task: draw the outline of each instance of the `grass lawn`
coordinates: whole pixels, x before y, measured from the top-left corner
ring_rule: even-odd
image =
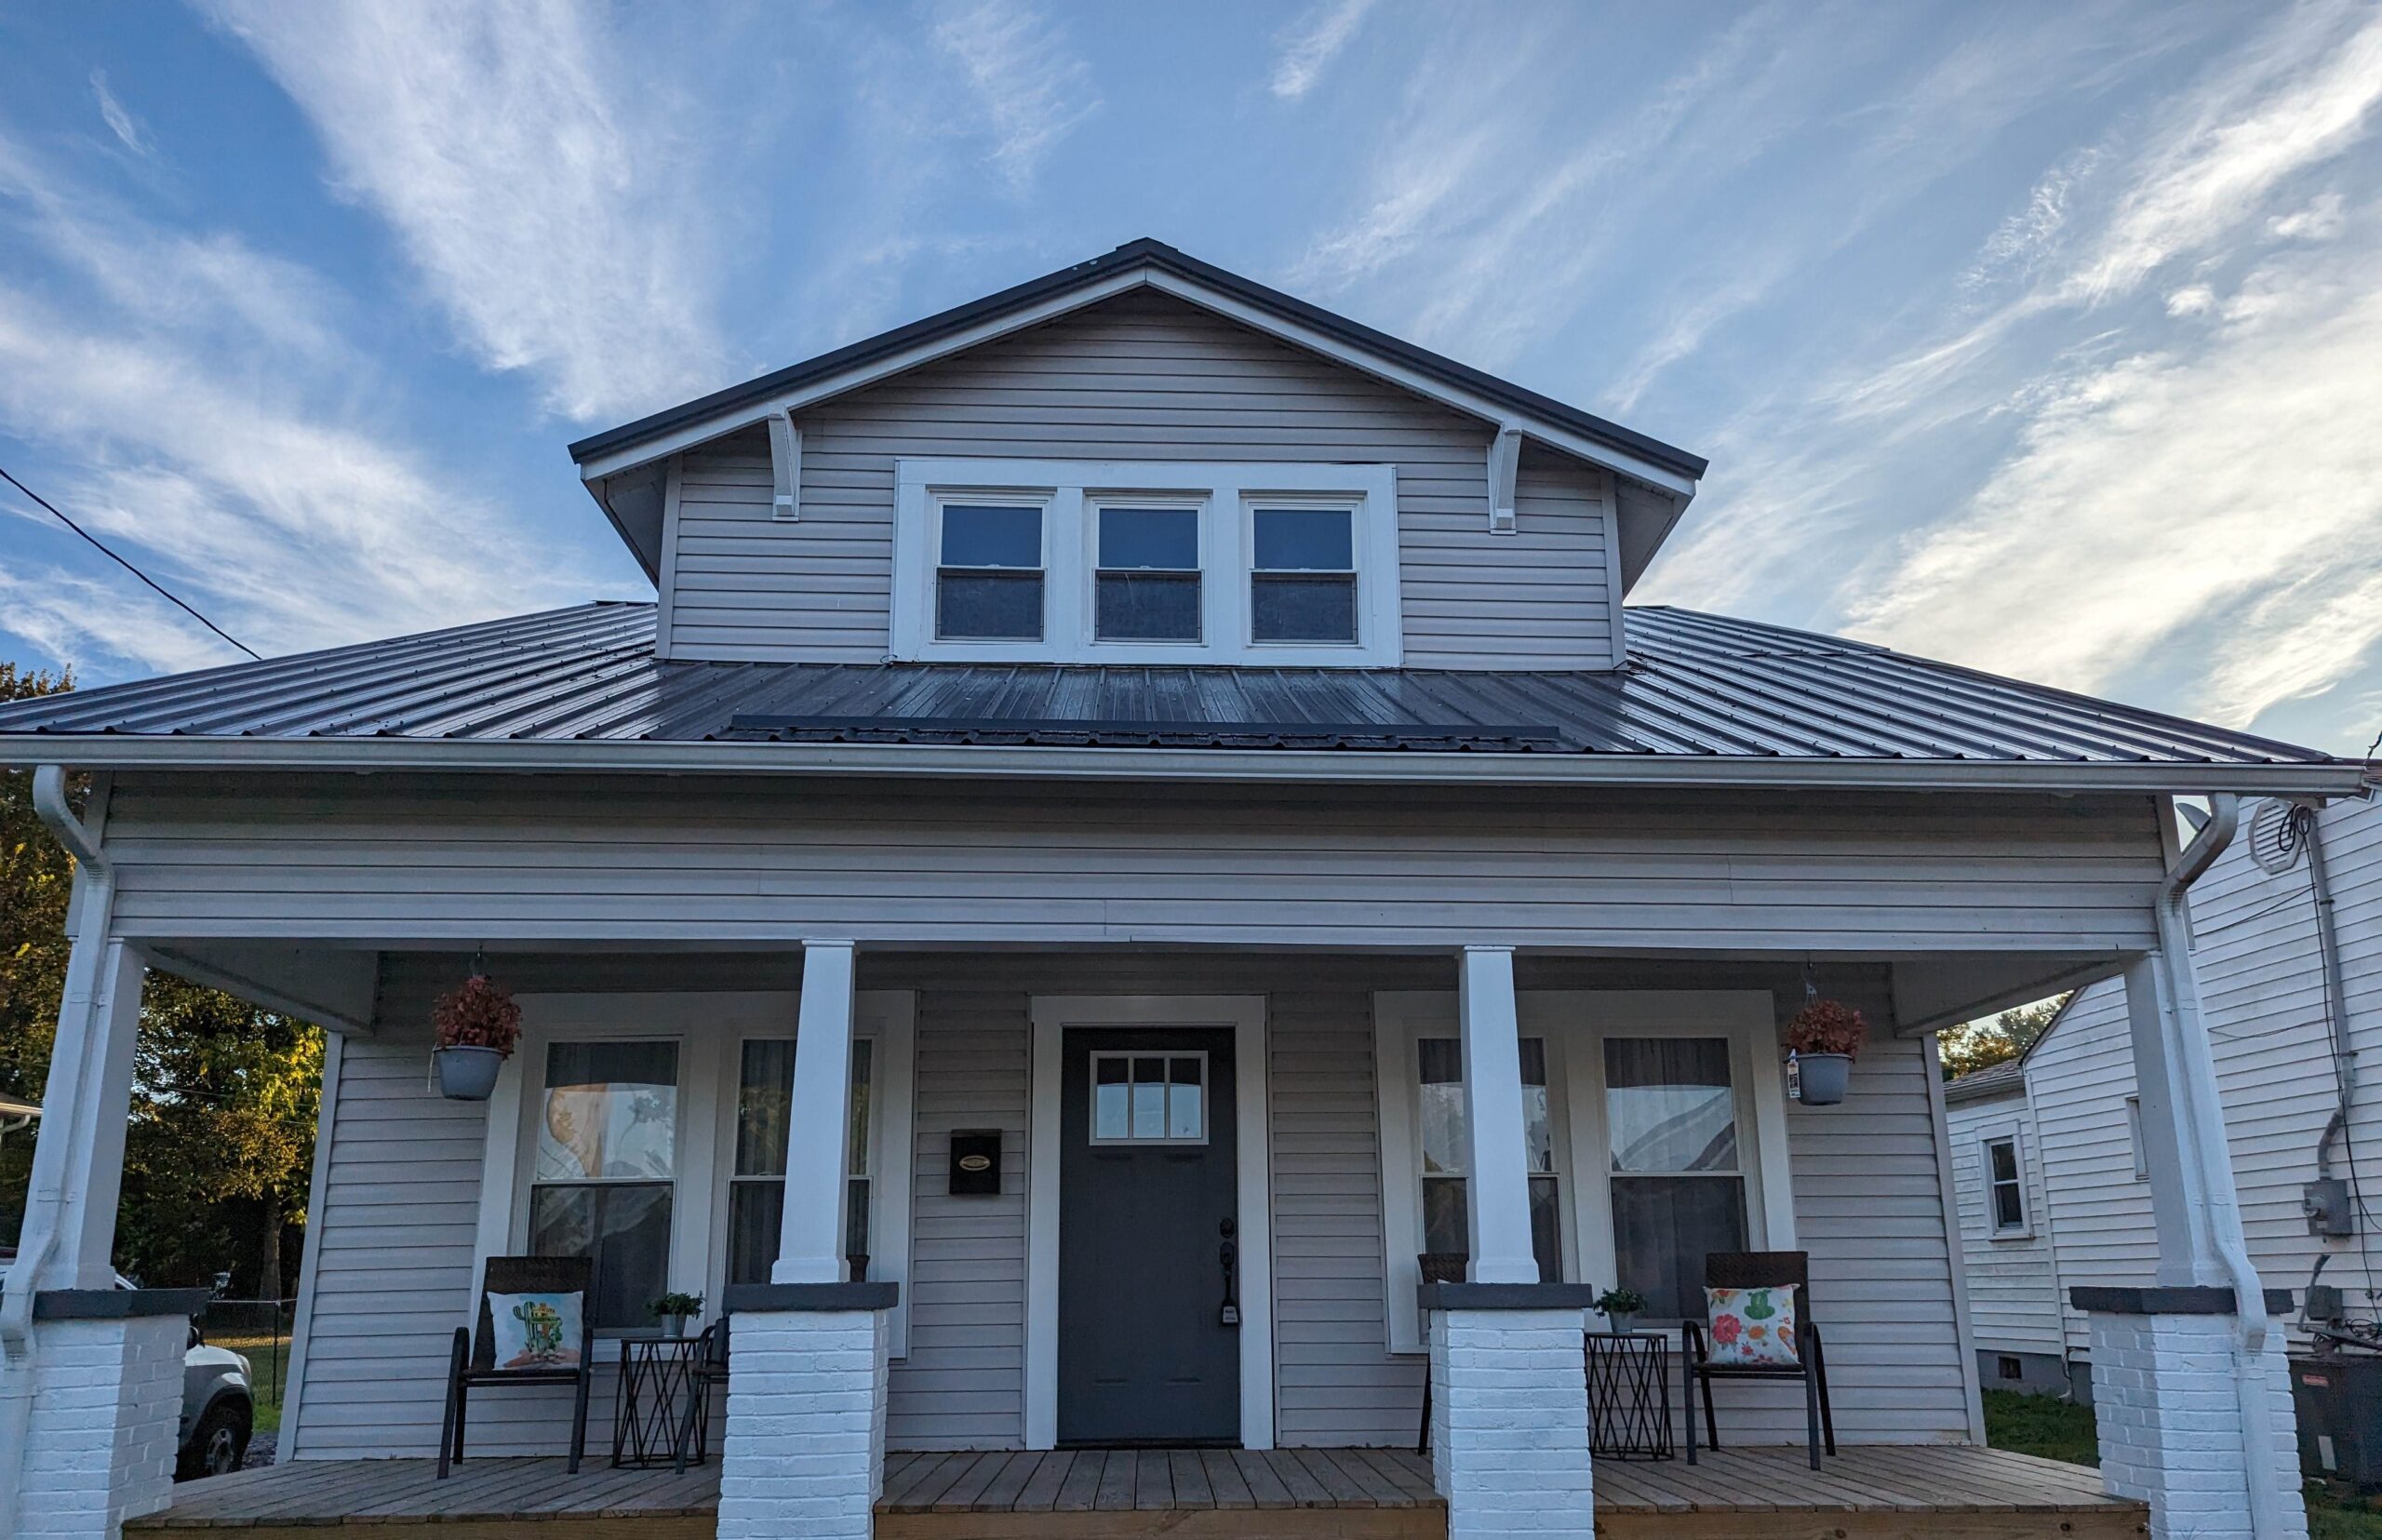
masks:
[[[1995,1447],[2070,1463],[2098,1465],[2095,1425],[2093,1411],[2051,1397],[1987,1389],[1983,1396],[1988,1442]],[[2382,1498],[2361,1495],[2335,1483],[2311,1480],[2306,1486],[2313,1540],[2382,1540]]]
[[[288,1334],[281,1335],[276,1355],[274,1338],[267,1332],[210,1332],[206,1335],[208,1345],[242,1354],[249,1359],[255,1402],[253,1428],[257,1433],[276,1429],[280,1426],[291,1344]]]

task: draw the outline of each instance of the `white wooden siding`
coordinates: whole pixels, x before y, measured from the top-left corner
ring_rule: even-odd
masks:
[[[1606,668],[1614,663],[1606,473],[1548,449],[1526,448],[1517,481],[1518,534],[1488,533],[1485,425],[1167,297],[1144,292],[1106,302],[803,413],[800,518],[774,520],[767,436],[756,430],[715,441],[682,457],[665,586],[672,658],[877,663],[889,654],[895,461],[904,456],[1367,462],[1397,465],[1405,663],[1410,667]]]
[[[887,1418],[887,1443],[903,1449],[999,1449],[1023,1447],[1029,1049],[1028,997],[1021,992],[924,990],[918,999],[909,1356],[891,1370]],[[1001,1193],[991,1197],[954,1198],[947,1192],[949,1138],[955,1129],[1000,1129],[1002,1135]]]
[[[2054,1262],[2054,1234],[2042,1173],[2042,1159],[2022,1083],[2014,1083],[2005,1093],[1949,1105],[1947,1115],[1973,1329],[1979,1350],[2063,1355],[2063,1310]],[[1995,1236],[1982,1154],[1985,1140],[2016,1134],[2028,1225],[2026,1236]]]
[[[786,783],[418,778],[288,777],[268,805],[234,783],[195,778],[120,781],[110,813],[120,924],[130,937],[294,937],[357,941],[622,940],[727,947],[808,934],[924,943],[1158,943],[1450,947],[1468,942],[1607,948],[2103,952],[2147,945],[2158,859],[2149,799],[1901,797],[1411,794],[1048,788],[1000,795],[937,788],[895,795]]]
[[[2302,1184],[2315,1176],[2315,1143],[2335,1102],[2308,867],[2270,877],[2247,859],[2245,836],[2194,889],[2195,955],[2252,1258],[2269,1287],[2300,1290],[2321,1254],[2334,1255],[2325,1280],[2344,1285],[2355,1302],[2368,1286],[2363,1254],[2382,1249],[2382,1237],[2324,1240],[2308,1235],[2299,1208]],[[2134,1180],[2124,1104],[2135,1084],[2122,984],[2115,979],[2090,988],[2032,1057],[2027,1072],[2043,1158],[2063,1296],[2073,1286],[2149,1282],[2157,1262],[2147,1184]],[[2358,1177],[2371,1207],[2382,1186],[2382,1087],[2375,1079],[2382,1051],[2382,804],[2348,801],[2321,814],[2334,891],[2351,1041],[2366,1075],[2349,1127]],[[2075,1353],[2087,1347],[2087,1322],[2068,1310],[2066,1339]],[[2335,1145],[2335,1174],[2349,1175],[2349,1162]]]

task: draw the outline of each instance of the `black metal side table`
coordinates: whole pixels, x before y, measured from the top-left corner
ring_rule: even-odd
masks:
[[[1657,1332],[1584,1332],[1591,1453],[1599,1457],[1667,1460],[1674,1455],[1673,1431],[1669,1419],[1670,1339]]]
[[[709,1400],[695,1372],[707,1354],[708,1340],[701,1338],[622,1338],[614,1424],[612,1466],[644,1467],[704,1462],[708,1438]]]

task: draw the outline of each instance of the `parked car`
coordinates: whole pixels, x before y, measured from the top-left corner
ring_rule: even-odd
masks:
[[[191,1480],[231,1472],[241,1467],[253,1431],[254,1405],[250,1362],[241,1354],[207,1345],[198,1326],[192,1324],[184,1358],[183,1392],[178,1436],[177,1480]],[[0,1247],[0,1278],[16,1258],[14,1247]],[[117,1274],[116,1287],[129,1290],[137,1285]]]

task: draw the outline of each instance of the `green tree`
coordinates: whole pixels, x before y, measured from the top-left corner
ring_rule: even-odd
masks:
[[[219,1270],[233,1273],[234,1292],[278,1296],[288,1289],[288,1231],[304,1222],[324,1046],[320,1029],[154,970],[146,978],[114,1258],[122,1269],[153,1285],[207,1283]],[[46,1086],[70,944],[64,929],[74,865],[33,810],[29,772],[0,775],[0,1091],[38,1103]],[[22,1215],[34,1139],[28,1131],[0,1140],[0,1237],[13,1237]],[[0,663],[0,700],[26,699],[72,690],[72,678]],[[87,788],[78,780],[69,797],[79,808]]]
[[[1946,1078],[1950,1079],[2020,1057],[2043,1035],[2069,998],[2065,994],[2004,1011],[1994,1017],[1969,1022],[1944,1030],[1939,1037],[1939,1051]]]

